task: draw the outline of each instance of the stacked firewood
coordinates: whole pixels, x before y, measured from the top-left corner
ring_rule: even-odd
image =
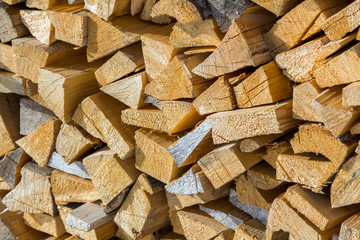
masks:
[[[360,146],[360,47],[358,29],[360,25],[360,0],[111,0],[1,0],[0,5],[0,196],[0,239],[95,240],[119,239],[164,240],[187,239],[193,240],[288,239],[300,240],[325,239],[360,239]]]

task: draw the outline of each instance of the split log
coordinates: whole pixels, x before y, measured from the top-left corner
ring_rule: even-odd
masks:
[[[360,238],[360,234],[359,223],[360,218],[359,213],[357,213],[342,223],[341,228],[339,235],[339,240],[354,240]]]
[[[28,29],[25,27],[21,21],[20,11],[26,7],[22,4],[18,4],[13,6],[10,6],[4,3],[0,3],[0,20],[1,18],[0,39],[2,43],[4,43],[8,42],[16,38],[28,35],[29,33]]]
[[[263,162],[251,168],[247,171],[247,178],[250,183],[255,187],[259,189],[266,190],[270,190],[278,187],[282,185],[283,183],[281,180],[279,181],[276,175],[277,173],[278,172],[267,163]]]
[[[75,112],[72,119],[93,136],[100,139],[108,144],[109,148],[115,151],[121,159],[125,159],[134,155],[135,142],[134,138],[135,128],[127,125],[121,120],[120,112],[126,108],[126,106],[113,98],[101,92],[84,99]]]
[[[174,19],[167,15],[161,15],[156,17],[152,17],[151,14],[152,10],[155,5],[157,1],[155,0],[144,0],[146,1],[144,6],[140,15],[140,18],[146,21],[151,21],[155,23],[162,24],[168,24],[172,22],[173,20]]]
[[[4,180],[11,188],[12,189],[14,189],[21,179],[20,172],[23,166],[31,160],[31,158],[20,148],[19,148],[15,150],[7,153],[1,161],[0,164],[0,178]]]
[[[132,17],[133,16],[137,14],[141,13],[147,1],[148,0],[131,0],[130,8],[131,12]]]
[[[81,128],[76,126],[63,123],[60,129],[60,131],[57,137],[56,144],[56,152],[63,157],[65,162],[69,164],[84,157],[90,150],[94,149],[94,147],[100,144],[100,140],[92,136]]]
[[[199,160],[199,165],[214,187],[218,188],[232,181],[241,174],[245,172],[253,166],[261,161],[262,159],[259,155],[252,153],[245,153],[240,151],[239,145],[235,143],[231,143],[216,149],[206,155]]]
[[[15,73],[16,71],[16,67],[13,49],[12,46],[5,44],[0,43],[0,69],[2,69]]]
[[[163,184],[150,177],[145,174],[141,174],[129,194],[125,201],[116,215],[114,220],[119,228],[117,236],[119,236],[124,239],[133,239],[140,238],[169,225],[168,208],[166,201],[165,190],[164,192]]]
[[[51,177],[51,182],[52,192],[54,196],[55,203],[58,205],[65,205],[72,202],[93,202],[101,198],[100,197],[91,180],[72,175],[59,170],[53,170]]]
[[[354,137],[349,134],[345,134],[337,138],[333,134],[320,124],[306,124],[300,126],[298,131],[290,142],[295,154],[301,153],[310,152],[317,154],[321,154],[327,158],[334,163],[336,167],[339,167],[354,151],[357,145],[357,141]],[[333,149],[337,149],[337,151],[333,151]]]
[[[51,187],[50,180],[51,170],[48,168],[43,168],[39,167],[36,163],[30,162],[23,167],[21,171],[22,178],[17,186],[3,198],[3,203],[12,211],[21,211],[31,213],[46,213],[54,217],[57,213],[56,208],[51,191]]]
[[[278,17],[283,15],[287,13],[302,1],[299,0],[294,0],[296,1],[288,0],[277,0],[273,2],[270,2],[266,0],[253,0],[253,2],[263,7],[269,11],[273,13]]]
[[[141,43],[138,43],[131,45],[120,50],[95,72],[96,78],[99,83],[104,86],[113,82],[133,72],[136,72],[144,68],[144,58],[142,52]]]
[[[342,88],[335,88],[333,89],[328,89],[324,91],[315,98],[312,103],[312,108],[319,118],[324,124],[326,129],[336,136],[339,136],[349,131],[352,126],[355,122],[359,120],[360,116],[360,108],[357,107],[345,106],[342,103]]]
[[[342,104],[346,106],[360,106],[360,100],[357,94],[359,91],[360,82],[356,82],[352,83],[342,89]]]
[[[79,177],[87,179],[91,179],[83,163],[78,161],[76,161],[68,165],[60,155],[55,152],[54,151],[51,155],[48,165],[49,167],[60,170],[67,173],[78,176]]]
[[[174,232],[169,232],[169,233],[162,237],[160,240],[185,240],[185,237],[181,235]]]
[[[266,146],[266,153],[261,157],[274,168],[276,169],[276,164],[278,156],[278,155],[291,148],[291,146],[289,142],[287,141],[280,141],[276,142],[273,142],[273,143]]]
[[[360,122],[355,123],[353,126],[352,126],[350,130],[351,134],[354,134],[352,135],[356,134],[360,134]]]
[[[237,226],[233,240],[240,240],[245,239],[254,240],[258,240],[265,239],[265,233],[266,227],[260,222],[255,219],[254,219],[247,221]]]
[[[18,95],[25,95],[25,92],[24,85],[26,81],[25,79],[21,77],[16,75],[16,74],[5,71],[1,71],[0,69],[0,93],[14,93]]]
[[[145,103],[148,103],[160,110],[162,109],[161,104],[162,101],[151,96],[146,96],[145,101]]]
[[[131,0],[118,0],[106,2],[107,1],[98,0],[92,1],[94,0],[84,0],[85,4],[85,8],[105,20],[108,21],[118,16],[124,15],[128,13],[130,13],[130,8]]]
[[[216,49],[216,47],[212,46],[208,46],[204,47],[194,47],[189,49],[184,52],[185,55],[190,55],[202,53],[211,53],[215,51]]]
[[[31,227],[32,228],[42,232],[44,232],[55,237],[59,237],[64,234],[66,233],[63,223],[60,217],[60,216],[53,217],[43,213],[24,213],[24,216],[23,216],[25,224]]]
[[[26,3],[27,7],[30,8],[36,8],[44,10],[47,10],[55,6],[62,4],[66,2],[65,0],[27,0]]]
[[[192,69],[204,60],[209,54],[196,54],[191,56],[183,55],[178,55],[174,57],[171,61],[162,71],[158,76],[146,86],[145,91],[146,94],[161,100],[172,100],[184,98],[194,98],[200,95],[203,91],[209,87],[212,82],[208,80],[198,76],[192,73]]]
[[[196,67],[194,68],[193,72],[198,75],[207,78],[212,78],[236,71],[243,68],[251,66],[255,67],[273,60],[263,39],[263,35],[267,30],[268,25],[275,21],[274,15],[263,9],[256,7],[247,14],[245,14],[239,18],[235,19],[226,34],[221,43],[217,48],[206,60]],[[221,65],[217,64],[221,61]]]
[[[269,144],[278,138],[279,138],[284,135],[282,134],[272,134],[270,135],[260,136],[248,138],[241,141],[239,147],[239,149],[243,152],[249,153],[257,150],[260,149],[266,145]]]
[[[15,142],[41,167],[46,167],[52,153],[55,149],[55,145],[57,136],[60,130],[61,125],[61,121],[59,119],[55,119],[41,126],[37,129],[24,137]]]
[[[10,5],[12,5],[22,2],[26,1],[24,0],[3,0],[2,2],[6,3]]]
[[[292,100],[287,100],[280,103],[265,106],[261,106],[248,109],[242,109],[224,112],[216,113],[207,117],[212,126],[212,135],[214,143],[217,144],[224,143],[246,138],[264,135],[283,133],[297,126],[300,122],[291,117],[292,113],[291,109],[292,107]],[[253,131],[254,128],[258,131]]]

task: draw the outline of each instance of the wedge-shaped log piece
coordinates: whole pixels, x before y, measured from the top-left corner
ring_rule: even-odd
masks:
[[[79,126],[69,125],[64,123],[62,125],[56,141],[56,152],[63,157],[65,162],[69,164],[84,157],[89,151],[93,149],[100,144],[100,140],[92,136]]]
[[[100,197],[91,180],[72,175],[59,170],[54,170],[52,173],[51,178],[52,194],[53,192],[55,203],[58,205],[65,205],[72,202],[93,202],[100,199]]]
[[[350,129],[355,122],[359,120],[360,116],[360,108],[358,107],[344,106],[342,103],[342,88],[335,88],[333,89],[328,89],[324,91],[313,100],[312,105],[314,112],[318,115],[320,120],[324,123],[325,127],[335,136],[339,136],[350,130]]]
[[[5,1],[1,1],[10,5],[12,5],[22,2],[26,1],[24,0],[3,0]]]
[[[174,232],[169,232],[169,233],[165,235],[160,239],[163,240],[185,240],[185,237],[181,235]]]
[[[339,240],[355,240],[359,238],[360,236],[359,222],[360,218],[360,213],[357,213],[342,223],[341,228],[339,235]]]
[[[280,186],[283,182],[276,179],[276,170],[269,165],[268,163],[264,162],[261,163],[251,168],[247,171],[247,178],[250,183],[258,189],[267,190],[273,189]]]
[[[61,125],[61,121],[59,119],[55,119],[41,126],[37,129],[24,137],[15,142],[41,167],[46,167],[52,153],[55,149],[55,145],[57,136],[60,130]]]
[[[200,95],[203,91],[209,87],[212,82],[206,79],[196,75],[191,72],[193,68],[203,61],[209,54],[196,54],[191,56],[183,55],[178,55],[174,57],[171,61],[163,70],[159,75],[159,76],[152,81],[146,86],[145,91],[146,94],[161,100],[172,100],[184,98],[194,98]]]
[[[75,112],[73,116],[73,120],[86,130],[89,133],[95,137],[100,139],[108,144],[109,148],[113,150],[123,159],[130,157],[134,155],[135,142],[134,138],[135,128],[127,125],[121,119],[120,111],[125,110],[126,106],[113,98],[101,92],[84,99]]]
[[[176,141],[177,137],[175,136],[170,136],[165,133],[152,132],[151,130],[141,129],[135,133],[136,147],[135,158],[136,156],[136,168],[158,180],[167,184],[171,181],[179,177],[186,170],[183,168],[178,168],[173,158],[167,149]]]
[[[146,21],[151,21],[155,23],[162,24],[168,24],[172,22],[173,20],[171,17],[165,14],[166,15],[160,15],[156,17],[152,17],[151,14],[152,10],[155,5],[157,1],[155,0],[145,0],[145,1],[141,14],[140,13],[140,18]],[[141,0],[139,1],[144,1],[142,0]],[[134,2],[133,0],[131,1]]]
[[[331,176],[337,172],[337,166],[333,162],[329,161],[326,157],[309,153],[298,154],[294,154],[292,150],[290,149],[278,155],[277,161],[276,174],[276,178],[283,181],[290,182],[298,183],[316,192],[321,192],[322,188],[326,186]]]
[[[337,138],[329,131],[325,127],[320,124],[306,124],[300,126],[298,131],[290,142],[295,154],[300,153],[311,152],[317,154],[321,154],[327,158],[334,163],[336,167],[339,167],[354,151],[357,145],[357,140],[348,133],[341,136]],[[333,151],[333,149],[337,149],[337,151]]]
[[[360,49],[360,44],[356,44],[356,45],[348,49],[340,54],[335,56],[331,58],[314,72],[314,76],[319,87],[321,88],[330,87],[343,84],[351,83],[359,80],[360,76],[360,59],[359,55]]]
[[[60,170],[67,173],[78,176],[79,177],[87,179],[91,179],[83,163],[79,161],[76,161],[70,164],[66,163],[62,157],[58,153],[54,152],[51,155],[48,165],[49,167]]]
[[[23,149],[19,148],[18,149],[8,152],[0,162],[0,178],[4,180],[12,189],[18,184],[21,178],[20,173],[21,170],[24,165],[32,159],[25,153]]]
[[[27,8],[36,8],[44,10],[47,10],[58,5],[62,4],[66,2],[66,0],[30,0],[26,1]]]
[[[292,48],[301,43],[304,36],[315,21],[321,12],[333,7],[339,5],[343,3],[343,1],[337,0],[333,0],[325,2],[320,0],[307,0],[302,2],[285,15],[279,20],[276,23],[269,32],[264,35],[265,40],[271,51],[274,56],[280,53],[288,50]]]
[[[60,216],[53,217],[49,215],[42,213],[24,213],[24,216],[23,216],[25,224],[39,231],[44,232],[55,237],[59,237],[65,233],[66,233],[63,222],[62,221],[60,217]]]
[[[239,145],[235,143],[231,143],[221,147],[217,148],[203,157],[199,161],[199,165],[214,187],[218,188],[232,181],[241,174],[245,172],[253,166],[261,161],[262,159],[259,155],[251,153],[245,153],[240,151]]]
[[[285,141],[283,140],[284,141],[279,141],[273,142],[273,143],[266,146],[266,153],[262,156],[264,160],[268,163],[275,169],[277,168],[276,164],[279,153],[280,154],[284,152],[291,147],[290,143],[286,140]]]
[[[145,236],[166,226],[169,224],[168,210],[169,210],[166,200],[165,192],[163,186],[163,184],[150,177],[145,174],[141,174],[120,209],[117,213],[114,220],[119,228],[118,234],[124,239],[136,239]]]
[[[155,107],[150,107],[142,109],[137,110],[131,109],[127,109],[121,112],[121,117],[122,121],[127,124],[148,128],[165,132],[172,134],[186,130],[191,128],[195,126],[199,121],[203,119],[199,114],[191,103],[186,101],[163,101],[160,103],[162,111]]]
[[[13,47],[9,45],[0,43],[0,69],[2,69],[15,73],[16,71],[16,67],[13,49]]]
[[[274,61],[260,67],[253,73],[247,78],[235,87],[234,90],[237,102],[238,108],[247,108],[272,103],[292,97],[292,88],[289,79],[283,75],[281,71],[278,67]]]
[[[138,109],[143,107],[147,105],[145,102],[145,96],[144,92],[146,84],[148,83],[145,71],[133,75],[125,78],[105,86],[101,88],[101,91],[115,98],[128,106],[133,109]],[[118,65],[121,66],[123,65]]]
[[[133,184],[136,180],[139,174],[139,173],[135,168],[135,159],[131,158],[124,160],[119,158],[114,151],[105,148],[100,150],[93,154],[87,157],[83,160],[85,166],[93,182],[95,187],[99,193],[102,201],[104,204],[108,204],[110,202],[118,195],[129,186]]]
[[[137,16],[133,16],[129,15],[118,17],[110,21],[106,21],[95,15],[90,13],[88,20],[88,34],[87,55],[88,61],[91,62],[114,53],[120,49],[133,44],[139,41],[142,35],[155,29],[161,28],[162,27],[151,23],[140,20]]]
[[[180,167],[191,164],[197,161],[206,154],[211,151],[214,147],[211,136],[211,126],[209,122],[205,120],[194,128],[191,132],[188,133],[173,144],[167,148],[176,163],[177,167]]]
[[[287,13],[288,12],[298,4],[302,1],[299,0],[294,0],[296,1],[290,0],[278,0],[271,2],[270,2],[266,0],[254,0],[255,3],[263,7],[273,13],[277,16],[281,16]]]
[[[107,21],[112,19],[115,17],[123,15],[130,13],[130,8],[131,0],[116,0],[112,1],[92,0],[85,0],[85,8],[92,12],[93,13]]]
[[[355,82],[353,83],[352,83],[342,89],[342,104],[348,106],[360,106],[360,99],[357,93],[359,92],[360,88],[360,82]]]
[[[5,71],[0,70],[0,93],[14,93],[20,95],[25,95],[25,91],[23,83],[24,82],[25,84],[26,80],[20,76],[17,76],[16,74]]]
[[[1,21],[0,36],[0,40],[3,44],[4,43],[8,42],[16,38],[28,35],[29,33],[28,29],[25,27],[21,21],[20,10],[25,9],[25,7],[23,4],[19,4],[12,6],[10,6],[4,3],[0,3],[0,17]]]
[[[261,106],[248,109],[242,109],[216,113],[207,117],[212,126],[212,135],[214,143],[217,144],[224,143],[246,138],[264,135],[285,133],[285,132],[296,127],[300,122],[292,118],[292,100],[287,100],[280,103],[265,106]]]
[[[278,138],[279,138],[284,135],[282,134],[272,134],[270,135],[260,136],[248,138],[241,141],[239,147],[239,149],[243,152],[249,152],[249,153],[257,150],[260,149],[266,145],[269,144]]]
[[[215,51],[216,49],[216,47],[212,46],[206,46],[204,47],[197,47],[191,48],[185,51],[184,54],[186,55],[190,55],[202,53],[211,53]]]
[[[214,18],[210,18],[203,21],[201,20],[190,22],[183,24],[179,22],[174,25],[173,30],[170,36],[170,40],[173,45],[177,47],[190,47],[213,46],[219,46],[224,35],[220,31]]]
[[[4,197],[3,202],[11,211],[21,211],[31,213],[46,213],[54,217],[57,213],[56,208],[51,191],[50,179],[51,171],[49,168],[43,168],[39,167],[36,163],[30,162],[23,167],[21,171],[22,178],[18,185],[10,192]]]
[[[267,26],[275,20],[274,15],[263,9],[257,7],[249,13],[244,15],[239,18],[235,19],[218,48],[203,62],[196,67],[193,71],[196,74],[207,78],[211,78],[235,71],[250,66],[255,66],[255,67],[273,60],[263,39],[263,35],[267,30]]]
[[[240,240],[245,239],[254,240],[258,240],[265,239],[265,233],[266,227],[262,223],[255,219],[253,219],[238,225],[235,232],[233,240]]]
[[[133,72],[143,69],[144,65],[144,56],[143,58],[141,43],[138,43],[131,45],[120,50],[95,72],[96,77],[98,82],[103,86],[113,82]]]

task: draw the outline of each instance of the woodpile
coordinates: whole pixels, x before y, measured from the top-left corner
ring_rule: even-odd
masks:
[[[112,0],[0,0],[0,239],[39,240],[102,240],[113,239],[136,240],[286,240],[360,240],[360,0]]]

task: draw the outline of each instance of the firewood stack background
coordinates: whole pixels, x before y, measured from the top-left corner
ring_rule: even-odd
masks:
[[[237,240],[290,239],[295,240],[360,239],[360,150],[358,146],[360,129],[360,0],[111,0],[1,0],[0,5],[0,188],[0,240],[40,240],[105,240],[109,239],[174,240]]]

